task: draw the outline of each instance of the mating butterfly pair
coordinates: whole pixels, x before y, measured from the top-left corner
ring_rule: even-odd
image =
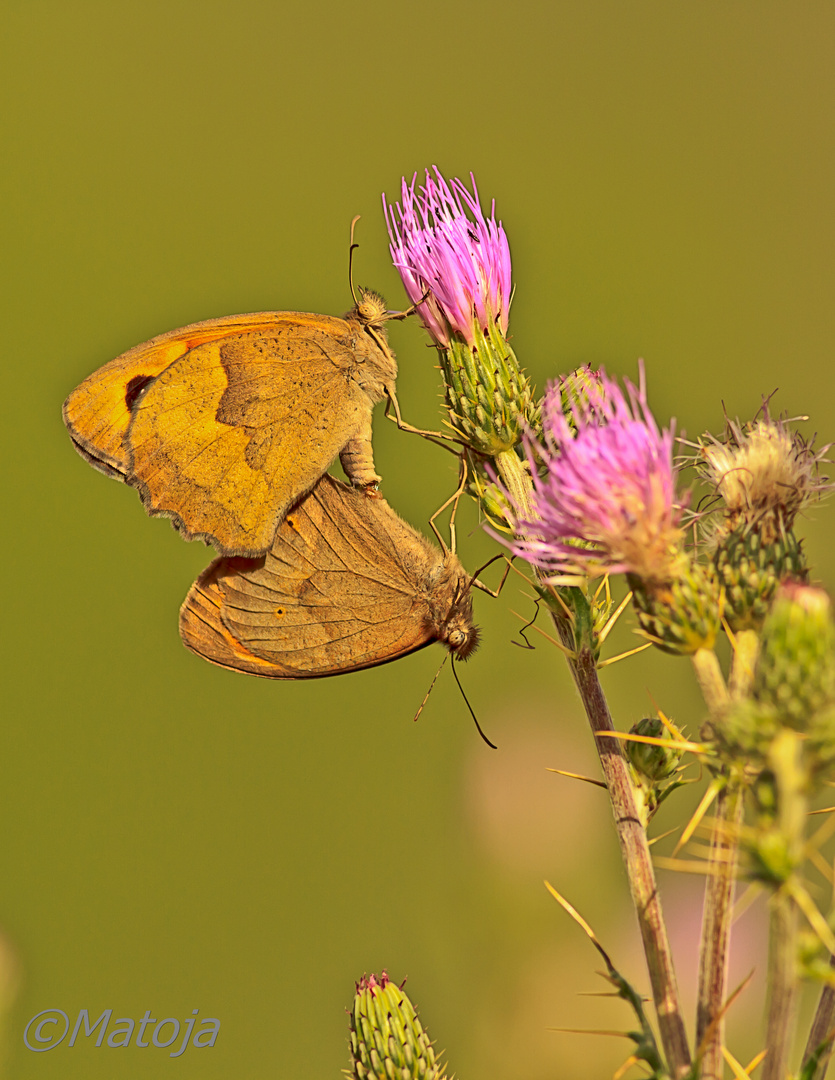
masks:
[[[366,291],[344,319],[296,312],[269,312],[205,321],[158,336],[101,367],[68,396],[63,416],[77,450],[96,468],[137,488],[148,513],[170,517],[186,538],[208,539],[222,553],[192,587],[180,612],[181,636],[188,647],[214,663],[236,670],[279,679],[315,677],[356,670],[396,659],[440,639],[456,657],[465,658],[476,646],[468,576],[454,554],[443,554],[369,490],[377,483],[371,446],[371,410],[384,396],[393,402],[396,362],[386,340],[384,302]],[[370,494],[337,482],[325,472],[337,454],[350,481]]]

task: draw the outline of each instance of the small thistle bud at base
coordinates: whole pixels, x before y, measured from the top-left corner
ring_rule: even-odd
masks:
[[[505,490],[496,483],[485,469],[484,458],[471,451],[465,451],[466,457],[468,479],[465,488],[466,493],[478,502],[487,522],[493,528],[503,532],[512,532],[513,510]],[[528,465],[520,460],[519,468],[529,475]]]
[[[358,984],[350,1018],[351,1069],[344,1074],[352,1080],[444,1080],[447,1068],[439,1063],[430,1040],[420,1023],[415,1010],[406,994],[389,979],[384,971],[379,978],[373,975],[363,977]]]
[[[628,584],[633,591],[633,602],[641,629],[650,641],[665,652],[676,655],[691,655],[699,650],[712,648],[721,627],[719,592],[713,573],[694,562],[688,562],[675,579],[663,584],[648,582],[631,573],[627,575]]]
[[[804,835],[806,819],[808,778],[802,735],[784,727],[776,735],[769,748],[766,766],[751,786],[759,820],[756,825],[743,831],[742,843],[751,861],[749,876],[777,889],[792,877],[804,859]]]
[[[659,745],[663,742],[673,743],[673,736],[659,718],[644,718],[631,727],[630,734],[657,739],[659,743],[648,743],[630,740],[625,741],[624,749],[631,768],[631,776],[637,809],[645,829],[662,801],[680,784],[671,778],[677,771],[684,750],[670,746]]]
[[[635,741],[627,741],[625,747],[627,756],[634,769],[642,776],[653,783],[667,779],[675,772],[683,755],[683,749]],[[631,727],[630,732],[634,734],[672,742],[672,736],[659,718],[643,718]]]

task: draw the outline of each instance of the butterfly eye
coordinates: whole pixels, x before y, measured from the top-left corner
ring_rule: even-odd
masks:
[[[461,630],[452,630],[447,639],[449,646],[453,649],[458,649],[466,640],[466,634]]]

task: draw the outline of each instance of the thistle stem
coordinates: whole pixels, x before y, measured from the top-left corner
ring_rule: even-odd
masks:
[[[722,1047],[724,1042],[724,1007],[727,991],[734,888],[738,861],[738,837],[743,814],[742,786],[737,778],[727,775],[725,786],[717,796],[705,890],[699,964],[696,1039],[697,1052],[701,1058],[701,1080],[721,1080],[724,1074]],[[715,653],[701,650],[693,656],[694,668],[712,718],[718,719],[728,703],[729,697]],[[750,649],[756,650],[757,636],[740,636],[731,676],[733,693],[741,697],[746,694],[753,666]]]
[[[724,1074],[722,1048],[724,1040],[723,1008],[727,995],[728,970],[735,880],[738,860],[738,837],[743,808],[742,788],[736,781],[730,779],[717,798],[706,883],[700,948],[696,1032],[697,1053],[701,1056],[700,1080],[721,1080]]]
[[[674,1078],[688,1075],[691,1059],[679,1001],[675,971],[646,834],[635,801],[627,764],[616,739],[594,737],[612,806],[618,837],[641,933],[658,1020],[660,1036],[668,1066]],[[615,730],[598,676],[594,656],[584,649],[569,665],[594,735]],[[565,644],[574,646],[570,635],[565,634],[565,620],[554,618]]]
[[[805,1068],[823,1044],[829,1040],[829,1045],[818,1060],[813,1073],[809,1074],[807,1080],[823,1080],[832,1054],[832,1040],[835,1027],[835,987],[827,985],[822,988],[817,1008],[804,1053],[802,1064]],[[835,968],[835,957],[830,957],[830,966]]]
[[[766,1030],[768,1053],[764,1063],[763,1080],[782,1080],[786,1076],[788,1057],[791,1047],[798,990],[796,966],[798,908],[790,893],[793,876],[788,876],[784,885],[776,890],[770,900],[767,1025]],[[785,857],[790,866],[800,866],[806,813],[805,787],[807,778],[802,763],[801,736],[789,729],[782,729],[769,748],[768,762],[776,783],[778,810],[776,824],[786,852]]]
[[[766,1036],[768,1052],[764,1062],[763,1080],[782,1080],[786,1077],[797,994],[795,963],[797,924],[797,909],[792,899],[782,889],[772,897],[770,914],[768,975],[769,995]]]
[[[726,708],[728,700],[728,692],[718,659],[715,652],[711,649],[702,648],[692,655],[693,666],[705,701],[712,717],[718,715]]]
[[[674,1078],[685,1077],[690,1071],[691,1058],[679,1001],[675,971],[646,834],[636,805],[627,762],[616,739],[597,737],[601,733],[615,730],[598,675],[595,658],[588,648],[577,651],[569,621],[552,612],[552,618],[562,642],[575,654],[569,665],[593,733],[613,811],[618,838],[641,933],[658,1021],[660,1036],[668,1067]],[[531,520],[534,516],[530,506],[531,479],[523,463],[513,451],[496,456],[498,471],[511,497],[517,517]]]

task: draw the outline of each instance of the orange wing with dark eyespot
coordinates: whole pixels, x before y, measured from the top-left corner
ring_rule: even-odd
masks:
[[[293,508],[279,527],[271,550],[263,560],[217,559],[192,587],[180,612],[180,632],[187,647],[214,663],[227,668],[278,679],[322,677],[370,667],[402,657],[439,639],[432,613],[434,600],[433,587],[444,576],[445,556],[395,514],[385,502],[353,490],[325,475],[312,492]]]
[[[137,487],[148,513],[170,517],[187,539],[206,538],[224,555],[258,556],[267,550],[288,507],[312,487],[337,455],[350,448],[351,479],[360,484],[376,483],[370,440],[372,405],[392,390],[397,368],[392,354],[356,320],[293,312],[270,312],[211,321],[163,335],[125,354],[90,377],[71,394],[65,406],[65,419],[76,447],[93,465]]]
[[[64,420],[76,449],[92,465],[109,475],[125,480],[127,466],[127,449],[124,444],[133,407],[150,382],[191,349],[202,344],[273,324],[281,312],[263,312],[203,321],[165,333],[135,347],[98,369],[70,393],[63,406]]]

